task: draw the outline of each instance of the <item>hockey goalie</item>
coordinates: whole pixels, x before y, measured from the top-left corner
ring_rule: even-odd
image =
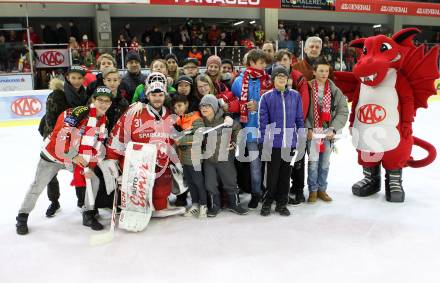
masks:
[[[119,227],[126,230],[136,232],[144,230],[148,224],[150,217],[162,217],[185,213],[185,208],[168,207],[168,198],[173,188],[173,173],[179,170],[180,164],[173,148],[173,141],[172,136],[174,129],[172,116],[168,109],[163,106],[166,93],[166,85],[158,81],[150,84],[146,92],[147,101],[133,105],[137,110],[129,109],[118,121],[111,133],[107,146],[106,162],[114,165],[118,163],[120,168],[123,169],[121,195],[121,214],[119,220]]]

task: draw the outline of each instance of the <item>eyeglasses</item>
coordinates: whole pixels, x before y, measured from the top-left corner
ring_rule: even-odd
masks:
[[[95,100],[101,104],[106,104],[108,105],[112,103],[112,101],[110,100],[98,98]]]

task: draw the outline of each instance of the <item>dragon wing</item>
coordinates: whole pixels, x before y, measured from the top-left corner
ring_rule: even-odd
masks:
[[[418,108],[427,108],[428,104],[428,98],[436,93],[434,82],[439,76],[438,64],[439,48],[440,46],[434,46],[426,55],[424,51],[425,47],[426,46],[422,45],[410,51],[406,56],[405,62],[403,62],[402,73],[407,79],[410,84],[414,94],[414,114]]]

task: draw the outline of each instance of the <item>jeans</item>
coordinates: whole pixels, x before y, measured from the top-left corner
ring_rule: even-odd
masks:
[[[192,203],[194,204],[207,205],[207,193],[205,189],[204,178],[202,171],[196,171],[193,166],[185,165],[183,165],[183,173],[191,195]]]
[[[330,156],[333,148],[333,144],[327,140],[323,140],[325,147],[325,152],[320,153],[318,149],[318,140],[312,140],[308,146],[309,157],[308,166],[308,176],[307,181],[308,187],[310,192],[314,192],[319,191],[325,192],[327,188],[327,179],[329,171],[330,160]]]
[[[247,142],[246,145],[249,152],[254,152],[258,152],[258,157],[251,161],[250,164],[251,188],[252,195],[253,194],[261,194],[262,171],[262,166],[259,151],[258,143],[256,142]]]

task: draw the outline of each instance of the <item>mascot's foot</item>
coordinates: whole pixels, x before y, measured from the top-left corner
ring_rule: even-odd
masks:
[[[185,213],[186,211],[185,207],[174,207],[170,206],[167,208],[162,210],[154,211],[153,210],[152,217],[155,218],[162,218],[177,215],[181,215]]]
[[[352,186],[352,193],[357,196],[362,197],[369,196],[374,194],[380,191],[381,187],[381,179],[380,175],[381,171],[380,165],[373,167],[366,168],[368,167],[363,167],[364,178]]]
[[[386,189],[385,188],[386,194],[386,200],[390,202],[404,202],[405,198],[405,193],[402,186],[402,169],[398,169],[394,170],[386,170],[386,177],[385,181]]]

